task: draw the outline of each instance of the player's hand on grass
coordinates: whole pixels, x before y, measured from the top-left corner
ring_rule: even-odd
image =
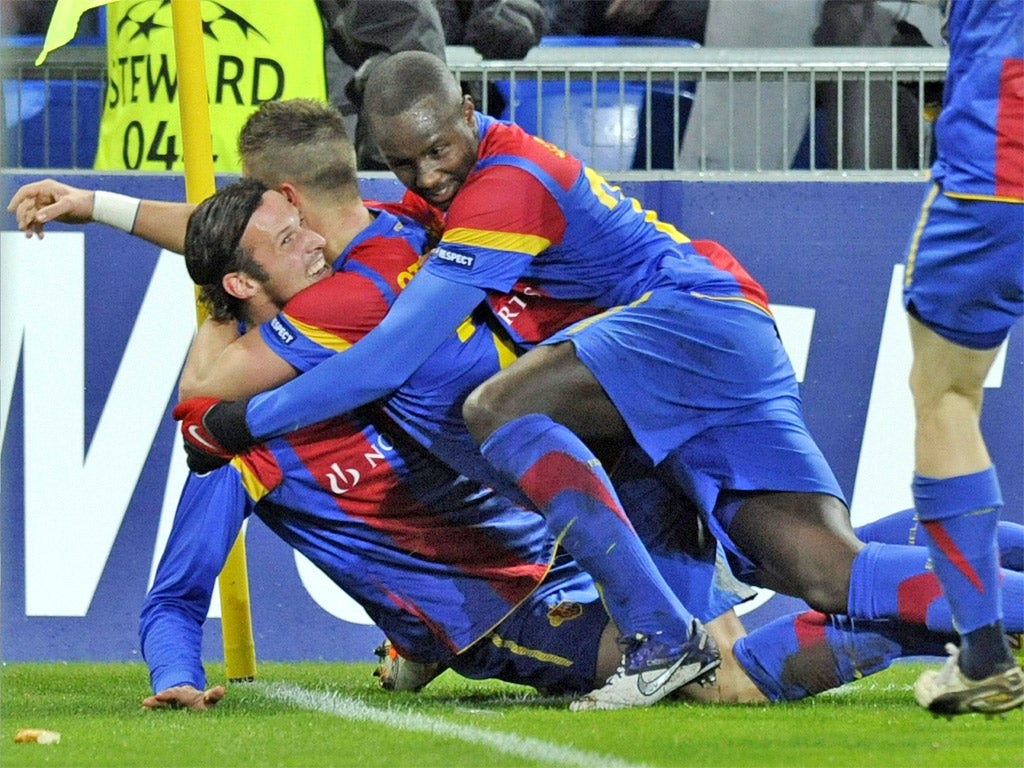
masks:
[[[50,221],[59,221],[65,223],[86,223],[92,221],[94,198],[93,190],[80,189],[51,179],[45,179],[24,185],[18,189],[7,207],[8,212],[15,213],[18,227],[30,238],[34,235],[42,239],[44,232],[44,225]]]
[[[215,686],[205,691],[200,690],[190,685],[182,685],[163,690],[144,699],[142,703],[143,709],[177,708],[185,708],[195,711],[202,711],[213,708],[225,695],[226,689],[222,686]]]

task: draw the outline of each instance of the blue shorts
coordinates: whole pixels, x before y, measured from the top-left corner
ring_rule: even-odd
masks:
[[[653,291],[632,305],[612,309],[567,328],[543,343],[550,344],[568,340],[574,344],[577,357],[595,376],[628,425],[636,441],[656,465],[681,445],[711,428],[732,423],[739,414],[781,398],[799,398],[797,382],[788,357],[778,337],[772,317],[746,300],[701,297],[682,290],[666,288]]]
[[[659,465],[710,520],[721,491],[785,491],[822,493],[844,498],[838,482],[804,423],[797,381],[772,319],[761,310],[743,301],[704,298],[677,291],[657,291],[645,302],[607,312],[572,326],[545,343],[572,340],[579,359],[594,375],[611,398],[651,462]]]
[[[1024,313],[1024,204],[949,197],[933,184],[925,198],[921,213],[908,247],[904,288],[904,305],[909,313],[939,335],[961,346],[976,349],[991,349],[1002,343],[1012,326]]]
[[[593,689],[599,641],[609,619],[591,578],[566,556],[561,554],[545,580],[531,596],[489,633],[451,660],[449,666],[461,675],[473,679],[497,679],[530,686],[549,693],[588,692]]]
[[[491,632],[451,660],[449,666],[461,675],[473,679],[497,679],[530,686],[548,693],[586,693],[594,688],[598,649],[602,633],[610,620],[591,579],[576,563],[563,554],[535,592]],[[651,553],[672,589],[692,613],[703,622],[709,621],[753,595],[753,591],[733,578],[720,548],[712,541],[705,554],[693,555],[678,551]]]

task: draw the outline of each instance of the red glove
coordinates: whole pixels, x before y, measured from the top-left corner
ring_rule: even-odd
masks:
[[[203,454],[228,460],[233,457],[234,453],[225,448],[206,426],[205,417],[210,410],[222,401],[218,399],[202,397],[189,399],[181,402],[173,409],[172,414],[174,419],[182,422],[181,431],[187,446]]]
[[[202,473],[217,468],[258,442],[249,431],[246,421],[247,401],[223,401],[212,398],[194,398],[179,403],[172,412],[173,417],[182,422],[181,430],[184,437],[189,466],[192,471]]]

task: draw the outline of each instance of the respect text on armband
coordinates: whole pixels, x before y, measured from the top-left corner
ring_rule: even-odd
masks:
[[[475,257],[470,255],[453,252],[440,247],[435,250],[433,258],[467,269],[471,269],[475,261]]]
[[[291,344],[295,339],[295,335],[276,317],[270,321],[270,328],[281,342],[285,344]]]

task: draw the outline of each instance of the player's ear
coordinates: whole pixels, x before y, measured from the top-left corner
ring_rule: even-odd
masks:
[[[297,207],[299,206],[299,193],[295,186],[288,182],[282,182],[276,189],[286,198],[288,202]]]
[[[227,294],[244,301],[252,298],[256,293],[260,286],[259,282],[244,272],[229,272],[222,279],[222,286]]]

